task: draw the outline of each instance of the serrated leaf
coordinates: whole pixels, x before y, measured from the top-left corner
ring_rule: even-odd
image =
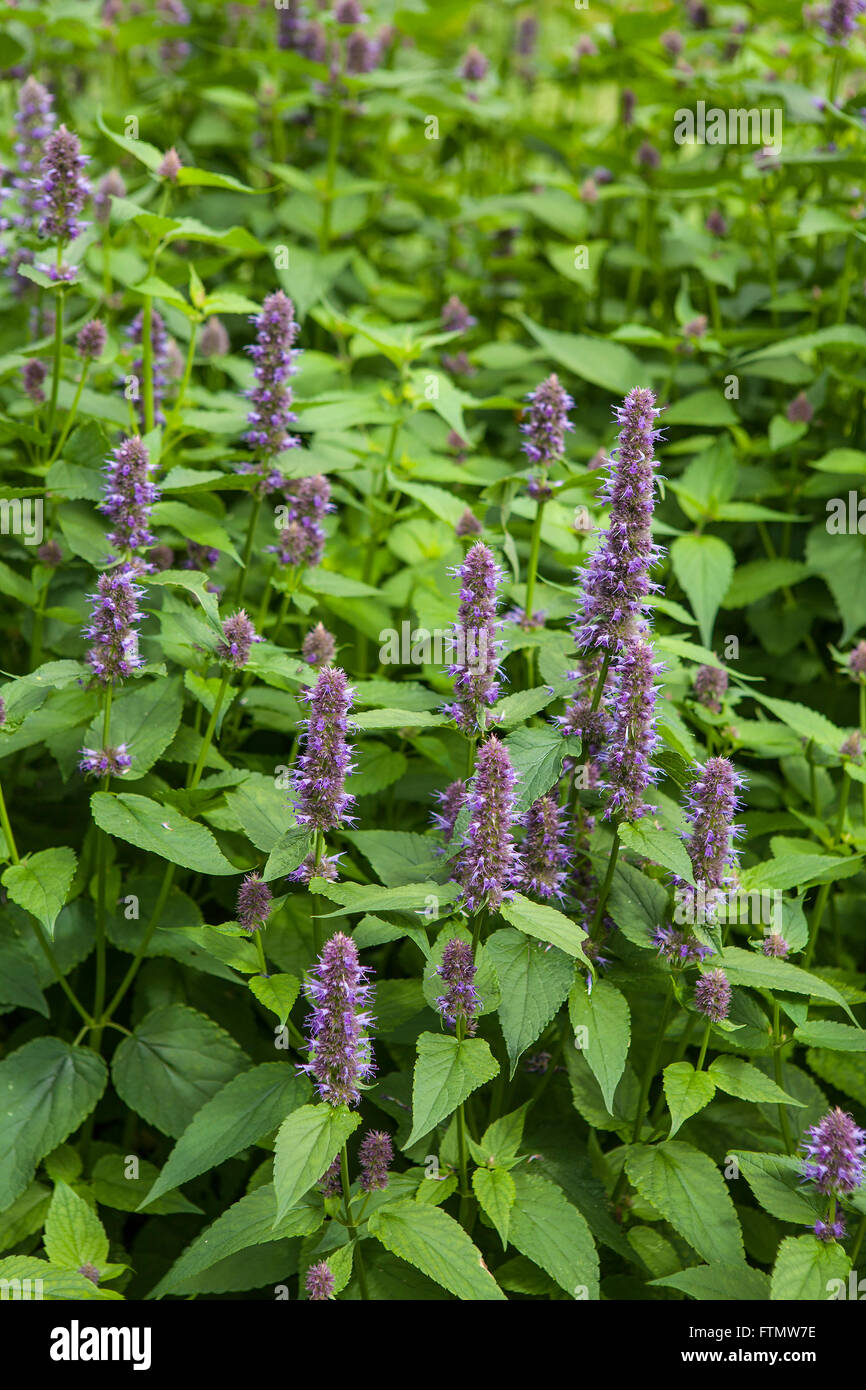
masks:
[[[418,1039],[414,1074],[412,1107],[413,1123],[412,1132],[402,1147],[408,1148],[456,1110],[458,1106],[478,1087],[494,1077],[500,1071],[487,1043],[481,1038],[467,1038],[459,1042],[456,1037],[440,1034],[422,1033]]]
[[[770,1078],[753,1065],[743,1059],[727,1055],[723,1055],[716,1058],[711,1065],[708,1074],[718,1088],[733,1096],[752,1102],[774,1102],[783,1104],[802,1105],[799,1101],[788,1095]]]
[[[344,1106],[336,1107],[324,1103],[304,1105],[287,1116],[280,1128],[275,1144],[274,1185],[277,1197],[276,1221],[282,1219],[324,1173],[351,1134],[361,1122],[360,1116]]]
[[[743,1263],[736,1265],[719,1264],[696,1266],[652,1280],[652,1285],[677,1289],[692,1298],[702,1301],[767,1301],[770,1296],[770,1276]]]
[[[774,1301],[826,1301],[832,1297],[834,1281],[841,1281],[841,1285],[846,1285],[851,1266],[850,1259],[839,1242],[821,1242],[812,1234],[797,1237],[787,1236],[780,1244],[772,1274],[770,1298]]]
[[[538,1037],[556,1013],[568,993],[574,974],[574,966],[570,957],[555,949],[546,948],[516,930],[498,930],[487,941],[485,949],[492,959],[498,975],[501,997],[498,1013],[509,1056],[513,1076],[521,1055]]]
[[[91,1264],[101,1272],[108,1261],[109,1244],[107,1236],[97,1215],[83,1198],[77,1195],[66,1182],[57,1182],[46,1218],[43,1238],[45,1250],[52,1265],[65,1269],[79,1271],[82,1265]]]
[[[262,1004],[276,1015],[281,1027],[285,1025],[288,1016],[300,992],[300,981],[292,974],[276,974],[268,976],[255,975],[248,982],[250,990]]]
[[[681,1235],[709,1263],[741,1263],[744,1258],[741,1232],[731,1197],[719,1170],[707,1155],[678,1140],[669,1140],[655,1146],[635,1145],[628,1149],[624,1160],[629,1180],[639,1192]]]
[[[520,932],[557,947],[568,955],[580,960],[589,967],[589,962],[583,952],[584,931],[562,913],[546,904],[537,903],[519,893],[515,893],[512,898],[503,902],[500,907],[500,915]]]
[[[718,537],[706,535],[678,537],[673,543],[670,552],[671,563],[677,579],[688,598],[700,628],[701,639],[706,646],[712,646],[712,634],[716,614],[729,588],[735,565],[735,557],[729,546]]]
[[[594,1241],[584,1217],[568,1200],[557,1185],[538,1175],[517,1171],[513,1175],[516,1193],[509,1226],[509,1240],[512,1245],[546,1272],[573,1299],[597,1300],[599,1296],[599,1263]]]
[[[205,874],[222,875],[237,874],[238,870],[223,856],[212,833],[171,807],[163,806],[149,798],[137,794],[96,792],[91,796],[91,807],[96,824],[107,833],[180,866]]]
[[[570,991],[568,1004],[570,1022],[575,1035],[574,1046],[578,1047],[596,1079],[602,1092],[607,1109],[612,1112],[614,1095],[625,1069],[631,1037],[630,1012],[626,999],[616,987],[606,980],[596,980],[590,992],[582,979],[577,979]]]
[[[502,1168],[480,1166],[473,1171],[472,1180],[473,1189],[480,1207],[488,1217],[499,1235],[502,1242],[503,1250],[507,1248],[510,1214],[516,1195],[515,1185],[510,1173]]]
[[[664,1091],[671,1117],[670,1138],[674,1136],[683,1123],[711,1102],[715,1094],[715,1085],[706,1072],[696,1072],[691,1063],[683,1061],[671,1064],[664,1068],[663,1075]]]
[[[377,1239],[392,1253],[411,1264],[462,1301],[483,1301],[504,1300],[505,1296],[485,1266],[480,1252],[460,1225],[439,1207],[402,1200],[387,1204],[372,1214],[368,1223],[369,1233]]]
[[[66,901],[76,870],[77,858],[73,850],[66,847],[57,847],[37,852],[7,868],[2,875],[2,883],[13,902],[35,916],[51,937],[56,920]]]

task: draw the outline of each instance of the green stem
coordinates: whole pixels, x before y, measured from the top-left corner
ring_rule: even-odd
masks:
[[[0,822],[5,838],[9,857],[13,865],[17,865],[20,861],[8,814],[2,789],[2,782],[0,782]]]
[[[198,786],[210,748],[219,715],[229,683],[230,674],[227,670],[223,675],[217,693],[195,767],[187,787],[188,790],[193,790]]]
[[[143,960],[153,934],[157,926],[172,886],[176,865],[167,863],[164,875],[154,910],[133,960],[99,1022],[101,1027],[106,1027],[132,983]]]
[[[342,103],[335,93],[332,97],[329,132],[325,188],[323,196],[323,208],[320,232],[320,252],[326,253],[330,247],[334,183],[342,122]]]
[[[235,607],[240,606],[245,588],[256,528],[263,500],[261,495],[257,494],[254,501],[247,532],[241,567],[235,597]]]
[[[856,1268],[858,1256],[866,1234],[866,1214],[864,1214],[860,1220],[854,1242],[850,1253],[851,1265]]]
[[[783,1046],[781,1034],[780,1017],[780,1005],[775,999],[773,1005],[774,1070],[776,1085],[784,1091],[781,1047]],[[780,1103],[778,1107],[778,1114],[786,1152],[790,1155],[794,1152],[794,1148],[785,1103]]]
[[[54,352],[52,385],[46,433],[49,451],[50,450],[55,420],[63,353],[64,303],[64,291],[60,290],[56,297]],[[58,243],[58,266],[62,253],[61,247]]]
[[[344,1206],[346,1224],[350,1239],[354,1244],[354,1264],[358,1279],[362,1300],[368,1301],[369,1297],[364,1260],[361,1248],[361,1243],[357,1235],[357,1227],[352,1215],[351,1203],[347,1145],[345,1143],[341,1150],[341,1180],[343,1192]]]
[[[48,466],[58,457],[68,437],[74,423],[83,389],[86,381],[90,366],[90,361],[86,360],[83,366],[72,405],[55,447],[47,461]],[[49,435],[49,449],[50,447],[50,433]]]
[[[614,834],[605,877],[600,893],[589,935],[591,939],[595,941],[602,921],[607,900],[615,871],[620,847],[619,832],[619,822],[614,820]]]
[[[154,429],[155,416],[153,378],[152,317],[152,298],[148,295],[144,300],[142,312],[142,368],[143,376],[145,433],[149,434]],[[151,255],[149,274],[153,273],[153,256]]]
[[[708,1020],[705,1026],[701,1047],[696,1067],[696,1072],[701,1072],[703,1069],[711,1033],[711,1022]]]
[[[664,1037],[670,1016],[673,1000],[673,992],[669,985],[666,995],[661,1017],[643,1079],[632,1136],[632,1143],[639,1142],[651,1084],[656,1072]]]

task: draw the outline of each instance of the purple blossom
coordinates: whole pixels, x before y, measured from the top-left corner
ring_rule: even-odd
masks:
[[[330,500],[330,483],[325,475],[314,475],[299,479],[287,494],[288,522],[280,533],[279,545],[267,548],[278,555],[281,563],[285,565],[314,567],[321,562],[327,538],[321,521],[325,514],[335,509]]]
[[[183,166],[181,161],[173,145],[165,153],[156,171],[157,175],[173,183],[177,182],[178,175]]]
[[[83,629],[83,635],[93,643],[86,657],[97,682],[106,685],[122,679],[141,667],[144,663],[138,652],[138,634],[135,626],[143,617],[137,606],[143,591],[136,581],[141,571],[134,565],[123,564],[117,568],[99,575],[96,593],[89,596],[92,606],[91,623]]]
[[[538,19],[533,15],[527,15],[520,20],[517,27],[515,38],[515,52],[522,57],[531,57],[535,49],[538,32]]]
[[[86,748],[80,750],[81,759],[78,766],[81,773],[86,776],[122,776],[131,766],[133,761],[124,742],[115,747],[111,746],[97,750]]]
[[[169,367],[169,345],[163,319],[157,311],[151,310],[151,356],[154,416],[156,424],[165,425],[165,417],[162,408]],[[128,338],[134,345],[141,346],[143,331],[143,311],[136,315],[127,331]],[[136,403],[141,428],[146,427],[143,389]],[[133,363],[133,373],[141,382],[144,375],[143,356],[138,356]]]
[[[6,723],[6,711],[5,700],[0,696],[0,728]]]
[[[78,219],[91,190],[82,172],[88,158],[81,154],[78,137],[61,125],[57,131],[48,136],[44,144],[44,153],[40,163],[40,178],[38,196],[35,205],[41,215],[39,226],[40,236],[62,244],[76,238],[83,228]]]
[[[253,455],[253,468],[261,473],[271,459],[288,449],[300,446],[300,439],[287,433],[288,427],[296,418],[291,410],[292,392],[286,381],[296,372],[295,360],[298,354],[292,347],[298,329],[291,300],[280,290],[266,297],[259,315],[253,318],[256,328],[256,342],[246,348],[255,362],[254,372],[256,384],[249,394],[251,403],[245,440]]]
[[[805,392],[800,391],[789,403],[786,409],[786,417],[790,423],[810,423],[814,414],[814,409]]]
[[[480,1000],[474,983],[476,970],[471,943],[456,937],[449,940],[444,949],[442,961],[436,971],[447,987],[446,993],[436,999],[436,1006],[446,1023],[462,1032],[464,1036],[473,1036],[477,1028],[477,1016],[480,1006]]]
[[[230,341],[227,331],[219,318],[214,315],[205,322],[199,341],[199,350],[202,356],[206,358],[226,356],[230,351]]]
[[[265,924],[269,915],[272,895],[268,885],[254,872],[245,876],[238,891],[236,910],[238,923],[251,934]]]
[[[723,971],[719,969],[715,969],[700,977],[695,986],[694,999],[696,1008],[711,1021],[718,1023],[727,1018],[731,1001],[731,987]]]
[[[388,1170],[393,1160],[393,1148],[390,1136],[386,1132],[372,1130],[367,1132],[360,1144],[358,1156],[362,1171],[360,1182],[361,1189],[365,1192],[387,1189],[388,1183]]]
[[[46,542],[37,549],[37,557],[40,563],[49,568],[57,568],[62,564],[63,558],[63,553],[57,541],[52,539]]]
[[[31,357],[24,365],[22,369],[23,384],[25,393],[34,404],[42,404],[46,398],[42,388],[47,374],[47,369],[45,364],[37,359]]]
[[[661,955],[671,963],[682,967],[702,963],[705,958],[714,954],[712,948],[700,942],[693,934],[680,931],[670,926],[660,926],[655,931],[652,938]]]
[[[469,48],[460,66],[460,75],[467,83],[480,83],[488,72],[489,62],[486,56],[474,45]]]
[[[531,464],[547,468],[561,459],[565,448],[565,433],[575,428],[568,417],[568,411],[574,407],[574,401],[561,385],[555,372],[526,397],[529,404],[528,419],[519,427],[526,440],[522,447]]]
[[[107,537],[112,545],[121,551],[131,551],[154,544],[157,538],[150,531],[151,511],[160,494],[151,480],[151,466],[147,449],[138,435],[124,440],[110,455],[106,468],[105,497],[99,508],[110,520],[113,526]]]
[[[766,957],[786,958],[790,952],[790,948],[786,940],[779,933],[771,933],[765,936],[762,945],[762,952]]]
[[[357,0],[337,0],[334,9],[334,17],[337,24],[354,26],[364,22],[369,17],[363,13]]]
[[[89,1280],[95,1285],[99,1286],[100,1277],[100,1273],[97,1267],[91,1263],[87,1262],[78,1268],[78,1273]]]
[[[215,651],[217,658],[237,669],[242,669],[248,662],[252,644],[261,642],[263,638],[256,634],[253,623],[242,609],[224,620],[222,627],[224,640],[217,644]]]
[[[462,902],[465,912],[472,913],[486,907],[491,911],[497,910],[505,898],[512,896],[512,886],[519,878],[522,869],[513,839],[516,776],[506,748],[497,738],[491,737],[482,746],[477,755],[475,773],[467,793],[468,822],[455,868],[456,878],[462,888]]]
[[[723,237],[727,235],[728,228],[727,223],[721,211],[717,209],[712,209],[708,215],[705,222],[705,228],[711,234],[718,237]]]
[[[813,1226],[813,1232],[820,1241],[827,1243],[836,1240],[842,1240],[846,1233],[845,1220],[839,1219],[828,1221],[818,1219]]]
[[[339,1154],[332,1162],[319,1182],[319,1190],[325,1198],[339,1198],[342,1194],[341,1161]]]
[[[545,795],[535,801],[526,813],[523,823],[527,832],[521,850],[524,888],[545,898],[563,897],[562,886],[566,878],[565,867],[570,859],[565,839],[565,809],[559,807],[551,795]]]
[[[327,1301],[334,1297],[335,1279],[333,1273],[326,1261],[320,1261],[310,1267],[306,1274],[305,1287],[310,1301]]]
[[[94,361],[101,357],[105,347],[107,336],[107,331],[103,322],[98,319],[91,319],[79,331],[76,338],[76,350],[79,356],[86,361]]]
[[[828,1112],[818,1123],[810,1127],[802,1144],[806,1157],[803,1169],[805,1180],[813,1181],[819,1193],[845,1197],[857,1190],[863,1181],[866,1146],[866,1132],[857,1125],[851,1115],[836,1107]]]
[[[220,556],[219,550],[213,547],[209,547],[191,540],[187,540],[187,556],[181,564],[182,569],[203,571],[211,569],[218,563]]]
[[[639,147],[636,156],[636,162],[639,167],[654,169],[659,167],[661,160],[660,152],[648,141],[644,140]]]
[[[743,783],[730,761],[723,757],[713,757],[697,770],[697,774],[685,793],[685,817],[689,827],[685,840],[696,884],[706,892],[724,889],[735,881],[738,859],[734,841],[742,829],[733,822],[740,803],[737,793]]]
[[[653,423],[659,413],[652,390],[637,388],[629,393],[616,413],[621,428],[618,445],[611,452],[610,469],[599,499],[611,505],[610,522],[585,571],[580,611],[577,616],[576,640],[579,649],[598,649],[614,658],[627,633],[646,626],[645,614],[647,597],[659,587],[649,579],[649,570],[657,563],[662,552],[652,543],[651,528],[654,496],[654,445],[660,434]]]
[[[305,662],[317,669],[331,665],[336,654],[336,640],[320,621],[304,638],[302,646],[302,657]]]
[[[455,571],[461,581],[459,610],[453,636],[455,661],[449,666],[448,674],[455,678],[455,703],[446,707],[445,711],[467,735],[474,732],[483,711],[495,702],[499,692],[499,651],[502,645],[497,636],[500,624],[497,620],[498,595],[501,573],[491,550],[479,540],[468,552],[462,566]]]
[[[467,332],[470,327],[476,325],[477,321],[470,313],[468,309],[456,295],[451,295],[444,305],[441,312],[442,326],[445,331],[454,332],[462,334]]]
[[[848,665],[853,677],[861,679],[866,678],[866,640],[861,640],[853,650],[848,654]]]
[[[368,1031],[373,1021],[369,1011],[373,988],[366,982],[369,971],[360,964],[357,948],[351,938],[337,932],[328,942],[306,981],[305,993],[313,1008],[308,1023],[310,1034],[308,1044],[310,1060],[300,1068],[314,1079],[319,1096],[331,1106],[356,1105],[360,1102],[360,1087],[374,1072],[372,1049]]]
[[[376,39],[364,33],[360,30],[354,30],[348,37],[346,41],[346,72],[350,75],[362,75],[373,71],[378,64],[381,54],[381,48]]]
[[[723,699],[728,688],[729,681],[727,672],[722,668],[710,665],[704,665],[698,668],[694,678],[694,689],[699,703],[716,714],[721,712]]]
[[[315,687],[303,693],[310,706],[310,716],[305,722],[304,751],[300,754],[294,776],[297,821],[320,833],[334,829],[352,818],[347,814],[356,799],[345,790],[346,775],[354,769],[346,737],[349,727],[348,713],[352,705],[354,692],[349,686],[345,673],[337,667],[326,667],[320,671]]]
[[[605,812],[607,819],[613,815],[630,822],[640,818],[654,808],[644,803],[644,793],[656,782],[658,774],[650,760],[659,742],[655,729],[656,694],[653,677],[662,668],[653,662],[652,648],[641,638],[635,638],[628,643],[618,659],[613,678],[613,695],[609,746],[607,752],[607,789],[610,797]]]
[[[482,534],[482,525],[471,510],[467,507],[456,524],[455,529],[455,533],[458,538],[462,538],[470,536],[476,536]]]
[[[446,842],[452,838],[458,817],[466,798],[466,783],[459,779],[452,782],[446,789],[433,793],[442,810],[432,813],[431,818],[433,824],[442,831]]]
[[[13,149],[17,157],[17,174],[13,181],[18,193],[18,216],[13,220],[22,227],[35,230],[35,216],[38,209],[39,186],[35,178],[44,143],[53,130],[55,119],[52,109],[53,99],[51,93],[32,76],[28,77],[19,89],[15,125],[16,138]]]
[[[856,32],[858,19],[866,10],[866,0],[831,0],[822,21],[823,26],[828,36],[834,43],[845,44],[852,34]]]

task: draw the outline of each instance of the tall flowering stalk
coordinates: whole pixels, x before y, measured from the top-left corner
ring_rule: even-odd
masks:
[[[323,558],[326,537],[322,522],[323,516],[334,510],[329,479],[324,475],[313,475],[298,480],[286,495],[287,505],[286,526],[281,530],[278,545],[268,549],[276,553],[282,565],[299,568],[318,566]]]
[[[718,896],[735,882],[738,859],[735,842],[742,829],[733,822],[739,806],[738,790],[741,786],[741,779],[728,759],[723,757],[712,757],[700,768],[685,793],[685,816],[689,827],[685,841],[699,897],[706,903],[708,916],[712,918]],[[684,884],[679,891],[692,892]]]
[[[313,1008],[309,1018],[308,1062],[300,1068],[312,1078],[321,1100],[334,1107],[359,1105],[360,1087],[374,1074],[374,1064],[369,1030],[373,1021],[370,1011],[373,989],[367,981],[369,970],[360,964],[358,950],[351,938],[337,932],[327,943],[307,978],[305,992]]]
[[[530,462],[538,471],[531,476],[528,485],[529,494],[536,500],[536,511],[531,540],[523,621],[526,626],[534,626],[533,600],[538,566],[542,522],[545,504],[553,493],[545,473],[564,456],[566,433],[574,428],[567,412],[574,407],[574,401],[561,385],[556,374],[552,374],[527,396],[529,410],[520,431],[524,436],[523,450]]]
[[[866,1132],[855,1123],[852,1116],[837,1107],[828,1112],[818,1123],[810,1127],[802,1146],[805,1154],[803,1165],[804,1181],[811,1181],[819,1193],[829,1198],[829,1207],[826,1219],[816,1222],[814,1230],[819,1239],[826,1242],[844,1237],[845,1231],[844,1221],[838,1216],[837,1205],[840,1200],[853,1194],[863,1184],[866,1149]]]
[[[442,961],[436,971],[446,986],[446,993],[436,998],[436,1006],[446,1024],[457,1031],[459,1037],[473,1036],[477,1028],[477,1017],[480,1006],[480,999],[474,983],[477,971],[472,946],[468,941],[456,937],[449,940],[444,949]]]
[[[490,737],[478,751],[474,776],[467,794],[469,820],[456,864],[456,879],[462,889],[462,905],[467,913],[479,913],[482,909],[497,910],[505,898],[512,896],[514,884],[519,880],[521,866],[513,835],[515,816],[515,791],[517,778],[506,748],[496,737]]]
[[[569,855],[565,840],[565,809],[559,807],[551,795],[545,795],[533,802],[523,819],[526,834],[521,849],[523,876],[522,882],[525,889],[543,898],[562,897]]]
[[[96,682],[104,687],[124,679],[144,663],[139,653],[137,625],[143,616],[137,605],[143,591],[137,582],[140,572],[133,564],[124,564],[116,569],[99,575],[96,592],[90,596],[92,607],[91,623],[84,629],[84,634],[92,644],[86,656]]]
[[[652,647],[641,638],[632,638],[621,654],[616,668],[610,742],[607,758],[607,782],[608,802],[604,815],[631,822],[640,818],[655,808],[645,803],[644,794],[656,782],[658,775],[650,760],[659,743],[656,731],[656,692],[653,679],[661,667],[653,661]]]
[[[62,282],[75,276],[74,268],[63,268],[63,251],[66,244],[78,236],[82,229],[79,216],[90,193],[90,185],[82,173],[88,157],[82,155],[78,138],[62,125],[45,139],[40,165],[40,174],[34,208],[39,215],[39,235],[56,243],[56,263],[45,268],[52,279]],[[54,357],[53,375],[47,428],[48,452],[50,456],[62,364],[63,344],[64,292],[62,287],[56,295]]]
[[[151,479],[152,468],[147,449],[138,435],[126,439],[111,452],[106,468],[105,495],[99,509],[111,520],[113,527],[108,537],[112,545],[124,554],[155,544],[157,539],[150,529],[152,508],[160,493]]]
[[[294,776],[295,812],[297,821],[315,833],[315,846],[303,863],[291,876],[297,881],[306,882],[317,876],[336,879],[338,858],[325,856],[324,837],[326,832],[352,820],[350,811],[355,799],[345,788],[346,777],[353,769],[351,750],[347,741],[350,722],[348,717],[354,694],[343,671],[335,667],[325,667],[320,672],[315,687],[304,695],[310,706],[309,718],[302,722],[305,732],[302,751],[298,758]]]
[[[470,739],[470,766],[472,744],[487,708],[495,702],[499,692],[499,651],[502,644],[497,635],[500,625],[497,619],[501,573],[490,548],[478,541],[469,551],[463,564],[455,571],[461,582],[458,618],[453,633],[455,659],[449,667],[449,674],[455,678],[455,702],[444,709]]]
[[[165,425],[166,419],[163,408],[169,368],[169,356],[168,337],[163,319],[159,313],[149,307],[136,315],[127,331],[129,341],[142,349],[140,355],[136,357],[132,365],[132,373],[143,385],[143,394],[140,390],[135,402],[141,429],[148,433],[155,425]]]
[[[17,213],[12,220],[24,231],[36,232],[39,189],[35,176],[42,153],[43,143],[53,131],[55,120],[52,94],[31,75],[25,81],[19,89],[15,125],[14,151],[17,158],[17,172],[13,180],[17,195]]]

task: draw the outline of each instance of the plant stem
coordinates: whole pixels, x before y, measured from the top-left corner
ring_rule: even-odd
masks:
[[[217,693],[195,767],[188,785],[188,790],[193,790],[198,786],[212,741],[218,718],[229,683],[230,674],[227,670],[223,675]]]
[[[632,1136],[632,1143],[639,1142],[643,1121],[644,1112],[646,1108],[651,1085],[658,1066],[659,1057],[673,1002],[673,993],[669,984],[659,1024],[643,1079]]]
[[[782,1042],[780,1020],[780,1005],[775,999],[773,1005],[774,1070],[775,1081],[778,1087],[783,1090],[783,1081],[782,1058],[781,1052]],[[787,1153],[791,1155],[794,1150],[785,1103],[779,1103],[778,1110],[780,1125]]]
[[[344,1144],[341,1151],[341,1175],[346,1223],[350,1238],[354,1245],[354,1259],[362,1300],[367,1301],[369,1297],[365,1267],[361,1247],[361,1243],[357,1235],[357,1228],[352,1216],[351,1205],[347,1145]]]
[[[619,831],[619,822],[614,820],[614,834],[605,877],[600,893],[589,935],[592,940],[596,940],[603,917],[606,904],[613,878],[620,848]]]
[[[261,495],[257,493],[253,505],[247,532],[241,567],[235,597],[235,606],[240,606],[245,588],[256,528],[263,500]]]
[[[342,122],[342,104],[338,97],[334,94],[331,105],[325,189],[323,196],[323,208],[319,242],[320,253],[327,253],[330,245],[334,183]]]
[[[695,1070],[698,1072],[702,1071],[705,1060],[711,1033],[711,1022],[708,1020],[705,1026],[701,1047]]]
[[[73,401],[57,443],[47,460],[49,466],[59,455],[68,437],[74,423],[81,396],[88,374],[90,366],[90,360],[85,360]],[[49,435],[49,449],[50,447],[50,433]]]
[[[60,290],[56,297],[54,351],[52,384],[48,420],[46,428],[47,446],[50,452],[55,420],[63,353],[64,297],[64,291]],[[62,252],[58,244],[58,265]]]
[[[147,950],[170,892],[176,867],[173,863],[167,863],[163,879],[153,912],[133,960],[99,1022],[99,1026],[104,1028],[112,1017],[133,981]]]

